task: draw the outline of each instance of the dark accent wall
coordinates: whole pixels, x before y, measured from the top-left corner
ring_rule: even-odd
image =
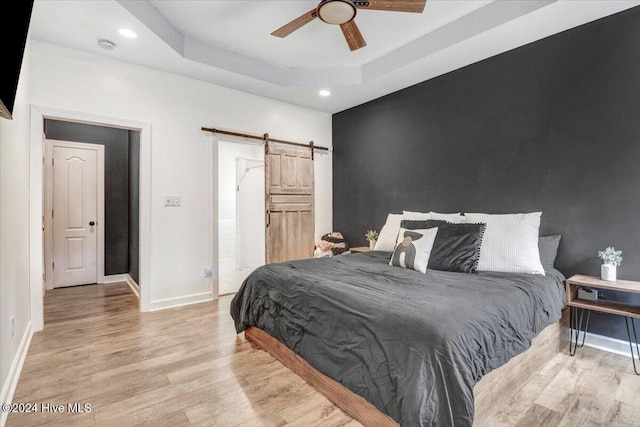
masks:
[[[128,158],[129,163],[128,172],[129,218],[128,237],[128,272],[135,282],[139,284],[139,190],[140,186],[139,179],[140,151],[140,131],[129,131]]]
[[[130,202],[131,192],[135,193],[136,209],[138,196],[139,185],[133,191],[130,187],[130,144],[130,134],[129,130],[52,120],[45,120],[45,134],[47,139],[97,144],[105,146],[105,275],[122,274],[129,272],[130,256]],[[137,168],[135,178],[137,183]],[[134,154],[139,153],[139,148]],[[137,142],[139,146],[139,135]]]
[[[623,251],[624,261],[618,272],[619,278],[640,280],[640,34],[640,8],[637,7],[505,53],[334,115],[333,120],[333,228],[343,232],[351,245],[365,244],[363,235],[368,228],[381,229],[387,214],[404,210],[506,213],[543,211],[541,235],[563,234],[556,267],[566,275],[577,273],[599,275],[597,251],[611,245]],[[600,315],[592,317],[591,332],[627,339],[623,319]],[[640,298],[608,292],[606,297],[640,303]]]

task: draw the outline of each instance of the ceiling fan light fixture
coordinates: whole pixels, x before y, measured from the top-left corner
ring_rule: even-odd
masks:
[[[319,5],[317,9],[318,17],[323,21],[329,24],[340,25],[349,22],[355,18],[357,10],[352,0],[323,0]]]

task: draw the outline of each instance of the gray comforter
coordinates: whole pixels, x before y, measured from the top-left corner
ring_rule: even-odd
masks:
[[[249,326],[257,326],[285,344],[321,372],[363,397],[404,426],[471,426],[474,413],[473,386],[486,374],[528,348],[533,338],[548,325],[559,320],[564,303],[563,276],[556,270],[548,271],[546,276],[499,273],[466,274],[428,270],[426,274],[388,265],[389,252],[367,253],[273,264],[259,268],[248,277],[231,303],[231,311],[238,334]]]

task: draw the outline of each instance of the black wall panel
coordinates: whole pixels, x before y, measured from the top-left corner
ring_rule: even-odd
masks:
[[[599,275],[598,250],[611,245],[623,250],[624,262],[617,272],[620,278],[640,280],[640,8],[634,8],[511,51],[334,115],[333,120],[333,185],[334,229],[343,232],[351,245],[365,244],[363,235],[368,228],[381,228],[388,213],[405,210],[507,213],[543,211],[541,234],[563,234],[556,267],[568,276],[575,273]],[[596,315],[591,331],[627,339],[622,320]],[[633,299],[627,296],[608,294],[608,298]]]
[[[129,150],[128,155],[129,167],[128,171],[129,175],[129,184],[128,188],[129,200],[129,218],[128,239],[129,251],[128,258],[129,274],[139,285],[139,191],[140,185],[139,176],[140,154],[140,131],[129,131]]]

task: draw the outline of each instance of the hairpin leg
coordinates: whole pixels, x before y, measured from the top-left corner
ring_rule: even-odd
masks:
[[[629,326],[629,321],[631,322],[633,333],[634,340],[636,348],[636,352],[640,360],[640,353],[637,336],[635,326],[635,322],[633,317],[629,317],[625,316],[625,320],[629,341],[631,356],[633,363],[634,371],[636,375],[640,375],[640,372],[637,370],[635,357],[634,355],[631,337],[631,332]]]
[[[583,347],[585,342],[587,332],[589,323],[591,310],[585,310],[587,311],[587,315],[581,344],[577,347]],[[584,314],[585,309],[582,309],[581,318],[582,319],[582,314]],[[582,320],[580,322],[580,326],[582,326]]]
[[[583,347],[585,342],[590,316],[591,311],[589,310],[581,309],[580,316],[578,319],[577,312],[578,308],[574,307],[571,307],[570,316],[571,337],[570,344],[570,355],[574,356],[578,348]],[[585,310],[587,311],[586,321],[584,323],[584,332],[582,330],[583,324],[584,314]],[[580,332],[583,332],[582,339],[580,343]]]
[[[577,315],[575,307],[570,307],[570,334],[571,332],[570,339],[570,355],[573,356],[575,355],[577,348],[577,337],[575,337],[577,330]],[[574,337],[575,339],[576,345],[574,345]]]

